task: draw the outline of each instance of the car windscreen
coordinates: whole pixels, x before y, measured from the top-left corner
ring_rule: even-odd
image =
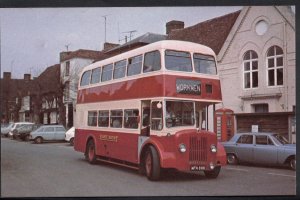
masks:
[[[285,137],[279,134],[274,134],[273,136],[282,144],[289,144],[289,143]]]

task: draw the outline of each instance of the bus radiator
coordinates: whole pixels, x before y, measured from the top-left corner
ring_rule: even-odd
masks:
[[[206,138],[199,136],[192,136],[194,137],[190,137],[190,143],[189,148],[190,146],[189,153],[189,158],[190,164],[200,164],[207,161],[207,138]]]

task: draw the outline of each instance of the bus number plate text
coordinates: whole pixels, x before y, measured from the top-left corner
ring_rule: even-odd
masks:
[[[191,168],[191,171],[196,171],[205,170],[205,166],[191,166],[190,170]]]

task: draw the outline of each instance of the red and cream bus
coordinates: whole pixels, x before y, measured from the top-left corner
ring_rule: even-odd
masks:
[[[79,83],[76,111],[74,150],[83,152],[87,160],[92,164],[99,160],[138,169],[151,180],[158,180],[163,169],[175,169],[181,171],[203,171],[207,177],[216,178],[220,171],[221,166],[226,164],[226,154],[222,145],[217,142],[216,134],[207,130],[203,130],[201,125],[205,120],[207,107],[221,102],[221,93],[220,82],[217,72],[214,52],[206,46],[189,42],[166,40],[153,43],[92,64],[83,69]]]

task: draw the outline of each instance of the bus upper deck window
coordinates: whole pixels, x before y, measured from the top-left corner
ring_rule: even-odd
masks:
[[[185,52],[177,51],[166,50],[165,53],[165,63],[166,69],[170,70],[179,71],[192,72],[192,65],[191,56],[189,52]]]
[[[116,62],[114,67],[113,78],[116,79],[121,78],[125,76],[126,66],[126,60],[121,60],[123,61]]]
[[[142,61],[142,55],[137,56],[132,58],[129,58],[128,61],[127,76],[131,76],[134,75],[139,74],[141,73]]]
[[[160,52],[158,51],[155,51],[151,52],[145,53],[144,57],[143,72],[144,73],[155,71],[157,71],[161,69],[161,63]]]
[[[193,57],[195,69],[196,72],[201,73],[207,74],[211,74],[215,75],[216,73],[216,67],[215,60],[213,56],[198,54],[199,53],[195,53]]]
[[[99,83],[100,79],[101,69],[99,66],[98,68],[96,68],[92,70],[91,81],[90,83],[92,84],[97,83]]]
[[[112,76],[113,64],[111,64],[103,66],[101,80],[102,82],[107,81],[112,79]]]
[[[81,79],[80,86],[84,86],[89,84],[90,82],[90,77],[91,71],[90,70],[85,72],[84,72]]]

